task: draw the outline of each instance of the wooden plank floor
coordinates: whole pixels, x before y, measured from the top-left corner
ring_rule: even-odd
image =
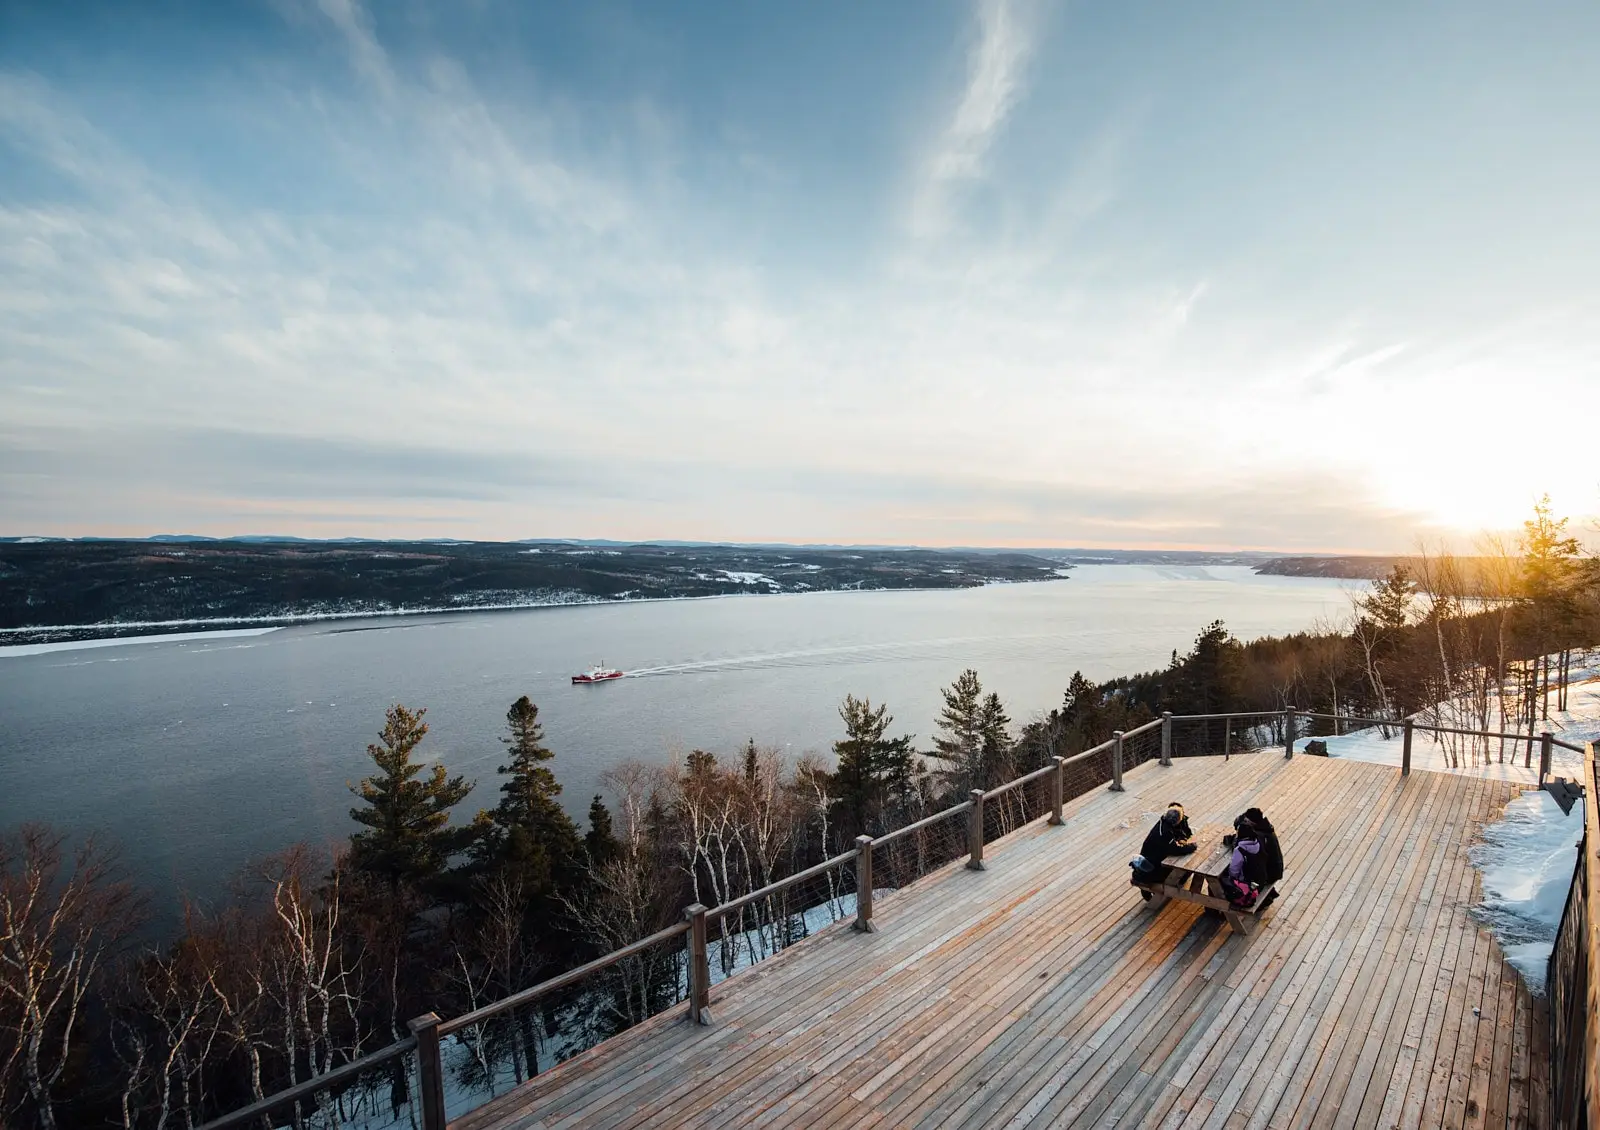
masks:
[[[878,902],[873,936],[835,927],[716,987],[711,1027],[690,1027],[680,1008],[633,1029],[456,1121],[456,1130],[670,1127],[1142,1126],[1228,1128],[1541,1126],[1543,1097],[1532,1095],[1530,1060],[1541,1052],[1544,1020],[1490,935],[1468,916],[1478,886],[1467,848],[1519,788],[1513,784],[1318,758],[1254,754],[1143,765],[1129,774],[1122,795],[1100,789],[1069,804],[1065,828],[1034,824],[988,847],[984,873],[954,865]],[[1183,801],[1196,827],[1225,826],[1242,809],[1258,803],[1278,825],[1288,872],[1274,919],[1248,938],[1184,902],[1151,913],[1128,882],[1127,862],[1167,800]]]

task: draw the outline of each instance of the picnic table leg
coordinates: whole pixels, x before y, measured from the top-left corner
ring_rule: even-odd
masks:
[[[1147,905],[1153,910],[1158,910],[1164,906],[1169,900],[1169,896],[1161,888],[1155,888],[1150,891],[1150,898]]]
[[[1246,936],[1251,934],[1253,926],[1252,919],[1247,915],[1242,915],[1230,910],[1224,913],[1229,926],[1237,933]]]

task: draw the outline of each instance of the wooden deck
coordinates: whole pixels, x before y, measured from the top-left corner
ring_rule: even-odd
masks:
[[[1541,1125],[1545,1101],[1529,1064],[1545,1052],[1532,1001],[1490,935],[1468,916],[1478,886],[1467,848],[1519,788],[1505,783],[1311,757],[1258,754],[1144,765],[1127,775],[1127,793],[1098,790],[1069,804],[1065,828],[1036,824],[990,846],[984,873],[954,865],[878,902],[873,936],[837,926],[716,987],[710,1028],[690,1026],[679,1008],[599,1046],[452,1124],[458,1130],[575,1127],[903,1127],[920,1126],[1445,1127]],[[1287,868],[1275,919],[1247,938],[1187,903],[1149,911],[1129,883],[1126,863],[1167,800],[1184,802],[1198,831],[1259,803],[1279,827]]]

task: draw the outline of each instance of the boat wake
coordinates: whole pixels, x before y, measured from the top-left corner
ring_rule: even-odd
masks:
[[[654,678],[711,674],[723,672],[946,660],[973,660],[997,657],[1003,651],[1008,657],[1017,651],[1015,638],[982,637],[955,637],[911,643],[873,643],[798,649],[628,668],[627,678]]]

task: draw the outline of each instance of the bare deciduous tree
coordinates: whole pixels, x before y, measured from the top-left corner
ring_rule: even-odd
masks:
[[[71,1059],[86,998],[108,955],[130,938],[142,915],[142,903],[123,877],[114,854],[88,839],[68,854],[65,835],[39,824],[27,824],[16,832],[0,836],[0,1031],[5,1032],[4,1061],[0,1065],[0,1092],[7,1110],[30,1105],[44,1130],[56,1128],[57,1089]]]

